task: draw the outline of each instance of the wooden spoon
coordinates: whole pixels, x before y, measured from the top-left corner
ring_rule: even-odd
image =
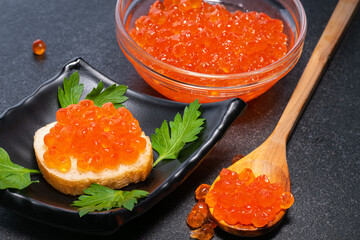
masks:
[[[278,123],[273,132],[263,144],[252,152],[228,168],[233,171],[239,173],[245,168],[251,168],[256,176],[266,174],[272,183],[278,182],[284,187],[285,191],[290,192],[290,180],[286,156],[286,144],[289,136],[317,84],[330,57],[358,5],[359,0],[340,0],[337,5],[317,45],[303,73],[295,90]],[[219,227],[232,234],[240,236],[260,236],[274,229],[281,221],[285,213],[284,209],[277,214],[276,219],[268,223],[265,227],[259,228],[248,225],[230,225],[222,220],[215,219]],[[215,182],[219,180],[218,176],[212,185],[213,188]],[[209,208],[212,215],[213,209]]]

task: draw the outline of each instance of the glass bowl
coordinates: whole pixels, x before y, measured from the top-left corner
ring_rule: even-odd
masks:
[[[129,31],[134,28],[136,19],[143,15],[147,15],[150,7],[156,0],[118,0],[115,11],[117,40],[122,50],[137,71],[146,82],[161,94],[173,100],[181,102],[191,102],[198,98],[201,103],[219,101],[236,97],[249,101],[257,97],[265,92],[292,69],[298,60],[301,54],[305,38],[307,25],[305,12],[299,0],[206,0],[205,2],[213,4],[222,4],[231,12],[238,10],[245,12],[255,11],[260,12],[264,12],[272,18],[280,19],[284,25],[284,33],[288,36],[287,46],[289,50],[285,56],[272,64],[256,70],[248,72],[232,74],[206,74],[185,70],[171,65],[161,61],[152,56],[136,44],[134,40],[129,36]],[[215,81],[222,87],[215,87],[211,85]],[[204,84],[199,85],[193,84],[193,82],[200,82]]]

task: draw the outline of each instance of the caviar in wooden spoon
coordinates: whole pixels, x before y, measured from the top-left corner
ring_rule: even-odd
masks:
[[[276,216],[281,210],[289,208],[294,202],[294,198],[290,192],[285,192],[280,184],[276,183],[271,183],[268,177],[264,174],[255,178],[255,176],[251,169],[245,168],[242,172],[238,173],[227,169],[223,169],[220,174],[220,178],[214,185],[206,197],[206,202],[209,207],[213,209],[213,214],[216,219],[221,219],[230,225],[252,225],[259,228],[266,226],[270,222],[275,220]]]

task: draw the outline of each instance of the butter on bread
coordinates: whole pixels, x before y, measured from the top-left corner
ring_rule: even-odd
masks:
[[[56,169],[49,169],[44,161],[43,156],[47,149],[47,147],[44,143],[44,137],[57,122],[53,122],[37,130],[34,136],[34,148],[39,168],[47,182],[60,192],[70,195],[78,195],[83,194],[83,190],[89,187],[93,182],[113,189],[119,189],[128,185],[131,183],[136,183],[145,180],[151,172],[153,163],[153,153],[150,139],[143,131],[141,135],[146,141],[146,146],[143,152],[141,152],[137,160],[132,164],[121,164],[115,169],[105,169],[99,172],[85,171],[78,170],[75,157],[71,159],[71,166],[70,170],[64,173]]]

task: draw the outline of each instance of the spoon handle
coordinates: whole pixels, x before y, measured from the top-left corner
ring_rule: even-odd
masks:
[[[355,12],[359,4],[359,0],[340,0],[337,5],[318,43],[315,48],[307,65],[285,109],[271,137],[281,140],[287,140],[312,94],[317,85],[318,82],[324,71],[327,64],[347,26]]]

